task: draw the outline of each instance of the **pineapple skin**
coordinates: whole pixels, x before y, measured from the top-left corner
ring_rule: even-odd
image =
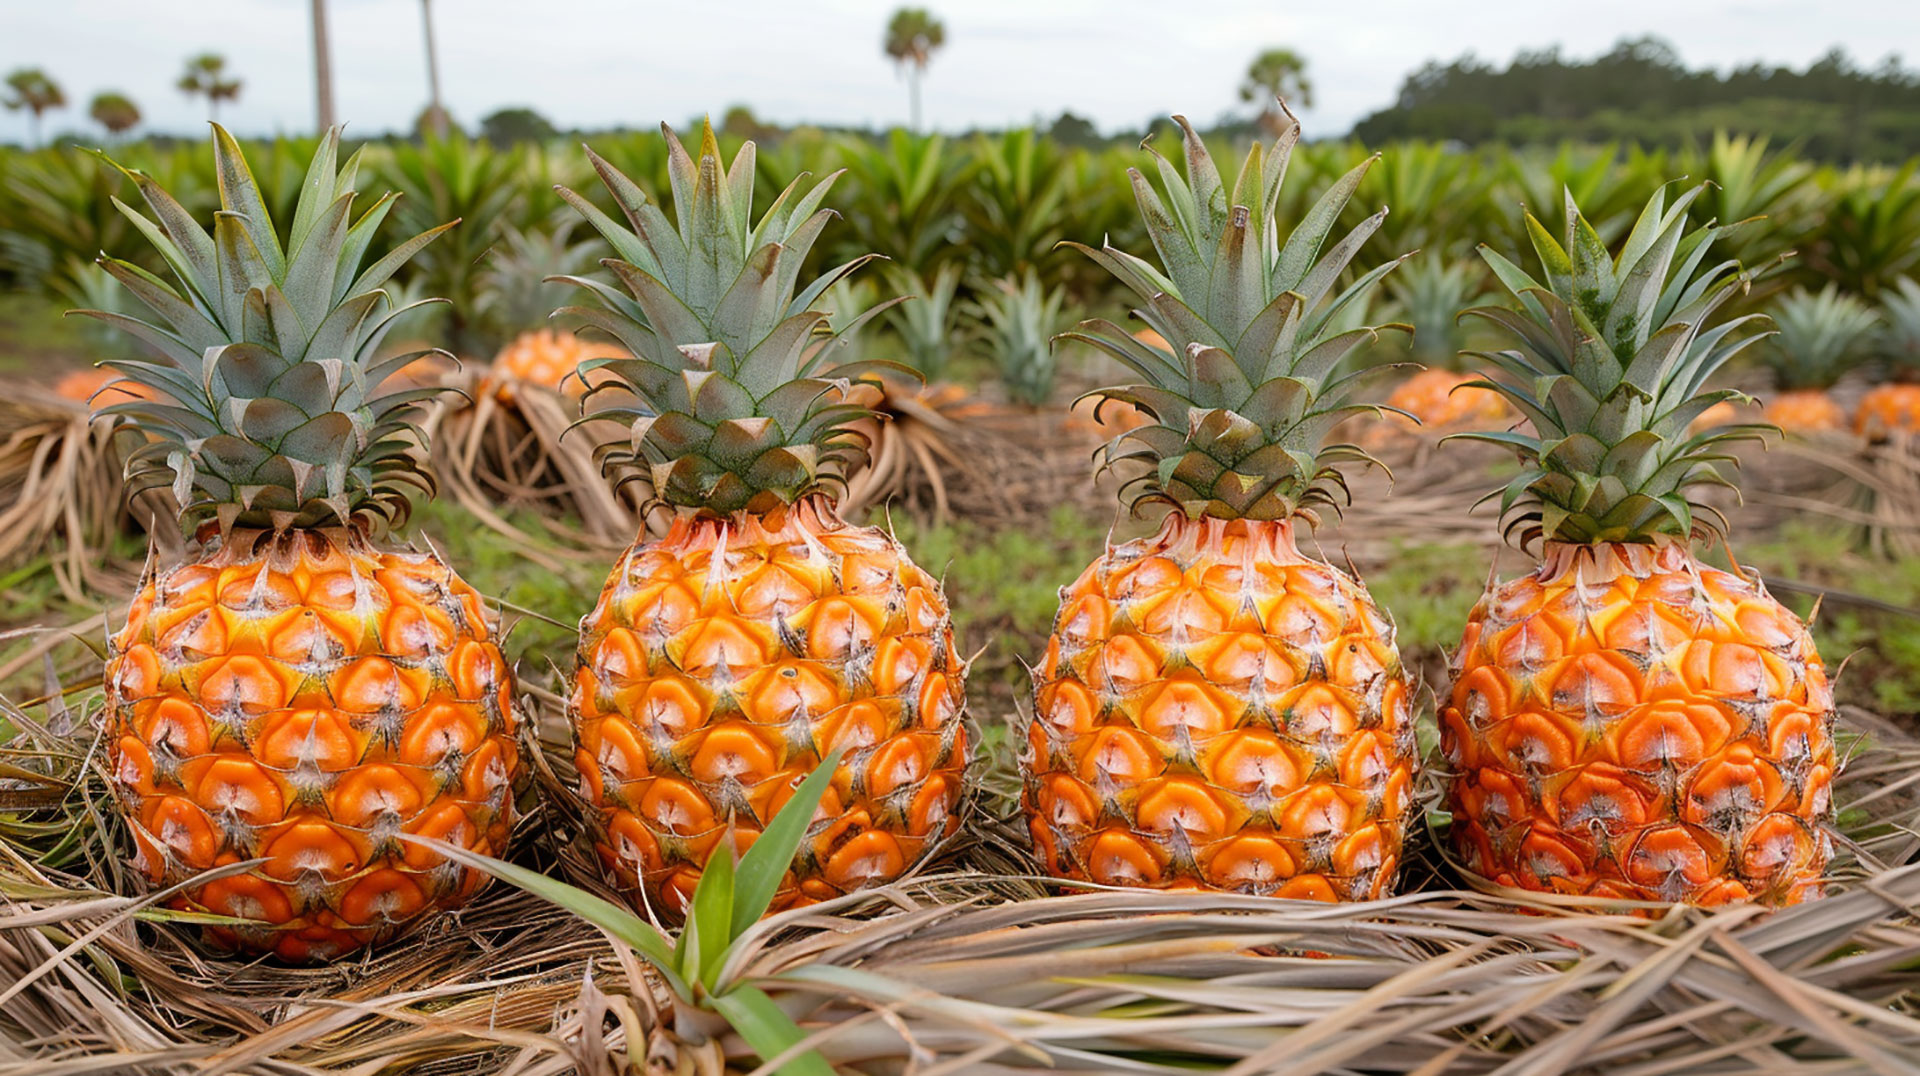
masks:
[[[596,356],[614,354],[607,346],[595,348],[571,332],[551,329],[523,331],[500,350],[492,362],[490,383],[498,397],[511,401],[515,382],[526,382],[578,397],[587,386],[582,379],[573,376],[583,361]]]
[[[836,749],[845,751],[807,837],[771,906],[777,912],[897,879],[956,829],[973,738],[965,715],[964,662],[956,649],[943,590],[885,530],[844,524],[817,495],[764,513],[681,514],[659,540],[642,539],[626,552],[582,626],[569,709],[592,844],[609,876],[637,907],[682,916],[707,861],[732,833],[733,848],[743,852],[807,774]]]
[[[1832,849],[1833,702],[1824,670],[1805,625],[1753,580],[1700,564],[1684,541],[1663,537],[1650,544],[1546,545],[1538,571],[1491,587],[1470,616],[1440,719],[1443,752],[1449,765],[1453,842],[1468,868],[1503,885],[1548,892],[1709,905],[1748,899],[1776,906],[1818,897]]]
[[[1849,417],[1843,407],[1825,389],[1797,389],[1780,392],[1767,402],[1763,410],[1764,421],[1788,433],[1808,434],[1845,430],[1850,426]]]
[[[1415,793],[1412,688],[1394,644],[1394,628],[1358,580],[1297,551],[1292,521],[1192,519],[1174,511],[1158,534],[1111,548],[1064,591],[1043,666],[1035,671],[1034,715],[1022,747],[1023,803],[1036,850],[1045,869],[1059,878],[1160,889],[1205,889],[1326,901],[1374,899],[1392,893]]]
[[[1387,406],[1408,413],[1419,421],[1419,428],[1426,433],[1442,432],[1476,425],[1510,423],[1519,417],[1511,406],[1495,393],[1473,390],[1466,387],[1482,379],[1479,375],[1429,367],[1415,373],[1400,382],[1388,397]],[[1388,414],[1387,420],[1406,425],[1408,420],[1402,415]]]
[[[402,833],[442,840],[491,856],[504,853],[513,817],[513,790],[522,768],[512,672],[495,641],[495,625],[477,593],[433,554],[383,551],[348,531],[237,531],[195,561],[152,572],[131,605],[125,627],[109,639],[107,721],[111,778],[136,844],[135,866],[154,886],[175,884],[211,868],[255,858],[265,864],[181,891],[172,907],[256,920],[252,926],[206,928],[215,943],[299,962],[327,960],[398,934],[411,924],[464,903],[485,877],[398,837]]]
[[[1853,426],[1855,433],[1873,439],[1882,439],[1897,435],[1909,436],[1920,432],[1920,384],[1908,382],[1895,382],[1875,386],[1864,393],[1855,411]]]

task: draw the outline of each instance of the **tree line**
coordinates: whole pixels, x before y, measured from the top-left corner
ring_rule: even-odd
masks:
[[[1687,67],[1671,44],[1653,35],[1626,39],[1592,59],[1569,58],[1557,47],[1521,51],[1504,68],[1470,54],[1448,62],[1431,61],[1407,76],[1393,105],[1369,115],[1355,126],[1354,135],[1370,145],[1403,139],[1453,140],[1468,144],[1627,141],[1644,146],[1676,147],[1709,139],[1716,129],[1771,137],[1778,143],[1794,143],[1806,156],[1833,161],[1894,160],[1920,153],[1920,73],[1891,56],[1874,68],[1862,67],[1838,47],[1801,69],[1755,62],[1723,71]]]

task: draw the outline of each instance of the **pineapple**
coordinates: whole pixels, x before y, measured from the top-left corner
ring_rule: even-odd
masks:
[[[138,398],[151,398],[152,394],[137,385],[126,381],[110,370],[97,367],[90,367],[65,374],[51,386],[54,396],[78,405],[101,405]]]
[[[1462,340],[1456,319],[1459,311],[1469,305],[1482,288],[1480,271],[1468,261],[1449,262],[1436,253],[1410,259],[1387,283],[1395,306],[1413,328],[1412,358],[1426,367],[1403,380],[1387,398],[1389,428],[1410,433],[1416,420],[1421,431],[1437,433],[1484,424],[1511,424],[1518,417],[1504,401],[1490,394],[1460,390],[1477,377],[1457,369],[1457,353]]]
[[[1891,381],[1877,385],[1864,394],[1856,410],[1854,426],[1857,433],[1873,438],[1920,433],[1920,284],[1909,278],[1901,278],[1892,293],[1884,295],[1881,302],[1882,324],[1879,343]]]
[[[1331,901],[1380,897],[1391,892],[1414,799],[1415,746],[1411,684],[1396,650],[1393,625],[1358,579],[1299,550],[1296,539],[1345,493],[1339,465],[1366,458],[1357,447],[1323,442],[1343,417],[1373,409],[1350,401],[1340,361],[1376,331],[1336,329],[1338,314],[1376,285],[1393,265],[1376,267],[1337,289],[1355,253],[1385,218],[1384,209],[1322,249],[1370,159],[1338,179],[1289,236],[1280,232],[1275,210],[1288,157],[1300,133],[1290,123],[1270,150],[1255,143],[1229,192],[1202,142],[1182,118],[1186,175],[1156,156],[1164,197],[1136,170],[1130,176],[1162,269],[1122,250],[1079,247],[1141,297],[1137,314],[1172,347],[1149,346],[1110,321],[1087,321],[1065,335],[1101,349],[1129,367],[1142,383],[1100,390],[1105,397],[1138,406],[1152,421],[1107,443],[1105,465],[1133,466],[1125,492],[1137,513],[1157,504],[1169,509],[1157,533],[1112,547],[1063,591],[1048,650],[1034,672],[1033,714],[1022,743],[1023,805],[1037,853],[1046,869],[1061,878],[1162,889],[1210,889]]]
[[[1778,393],[1765,404],[1764,421],[1794,434],[1814,434],[1846,429],[1849,424],[1846,412],[1830,393],[1832,387],[1858,363],[1878,321],[1878,314],[1856,297],[1842,293],[1831,282],[1817,294],[1798,288],[1775,303],[1771,314],[1779,331],[1762,351],[1774,372]]]
[[[498,246],[489,253],[489,265],[482,276],[479,309],[489,323],[515,334],[496,354],[480,387],[511,405],[517,386],[527,384],[576,396],[588,387],[575,373],[584,360],[608,353],[606,348],[595,349],[565,327],[542,327],[555,303],[565,301],[568,288],[557,279],[586,270],[597,242],[573,241],[574,221],[566,221],[545,231],[506,228]]]
[[[848,400],[849,380],[872,368],[829,363],[845,335],[881,309],[830,326],[817,304],[832,285],[868,259],[855,259],[799,288],[800,265],[833,212],[821,206],[838,173],[805,188],[798,178],[752,222],[755,149],[749,141],[727,167],[709,127],[694,158],[666,128],[677,226],[637,186],[596,156],[592,161],[631,228],[613,221],[578,194],[562,192],[607,239],[617,256],[605,262],[625,291],[582,279],[600,304],[566,310],[615,338],[633,357],[589,362],[631,393],[633,405],[594,412],[630,422],[630,436],[601,449],[610,474],[638,468],[673,518],[663,537],[642,537],[623,555],[582,626],[569,706],[581,782],[597,853],[614,882],[638,904],[672,917],[681,914],[711,855],[731,855],[754,840],[804,776],[836,749],[846,752],[774,907],[796,907],[897,878],[954,829],[972,741],[965,718],[964,673],[942,588],[887,532],[841,520],[835,498],[863,446],[845,425],[871,413]]]
[[[1704,185],[1673,199],[1656,192],[1614,259],[1568,197],[1565,244],[1527,217],[1545,283],[1490,251],[1484,254],[1517,305],[1470,310],[1512,336],[1515,349],[1482,355],[1506,375],[1486,383],[1531,419],[1534,431],[1462,434],[1515,450],[1522,468],[1501,497],[1507,533],[1539,551],[1534,572],[1490,586],[1469,617],[1440,714],[1456,846],[1467,867],[1501,884],[1564,894],[1703,904],[1740,900],[1787,904],[1819,895],[1830,851],[1831,785],[1835,767],[1831,689],[1805,624],[1768,594],[1756,573],[1719,571],[1698,561],[1691,540],[1724,535],[1725,519],[1690,496],[1702,487],[1728,484],[1717,467],[1730,443],[1772,431],[1750,424],[1688,434],[1693,419],[1738,392],[1703,386],[1728,359],[1757,340],[1758,314],[1715,322],[1716,311],[1747,289],[1749,279],[1733,261],[1702,268],[1721,227],[1687,230],[1686,215]]]
[[[581,364],[598,352],[570,331],[550,329],[526,330],[516,336],[497,354],[490,367],[498,383],[495,391],[504,399],[511,400],[515,383],[527,383],[572,395],[584,392],[587,386],[575,375]]]
[[[431,837],[497,856],[508,841],[518,757],[512,676],[479,595],[433,554],[384,550],[376,541],[407,516],[414,495],[430,488],[413,419],[432,389],[382,393],[381,382],[412,356],[381,358],[380,343],[397,315],[380,285],[445,227],[410,238],[361,268],[393,195],[351,218],[358,157],[336,171],[338,131],[326,133],[309,168],[284,249],[238,144],[220,127],[213,134],[221,207],[210,234],[147,175],[129,172],[157,221],[120,206],[165,258],[175,285],[117,259],[101,263],[154,312],[156,322],[84,310],[149,342],[164,358],[109,362],[141,396],[101,409],[148,437],[128,462],[130,489],[171,488],[195,545],[186,563],[150,568],[120,630],[110,637],[106,670],[109,772],[137,848],[135,866],[155,885],[186,883],[173,905],[236,919],[208,929],[217,941],[298,961],[327,959],[384,938],[473,894],[483,877],[401,837]],[[257,858],[262,863],[212,881],[191,882],[197,873]]]

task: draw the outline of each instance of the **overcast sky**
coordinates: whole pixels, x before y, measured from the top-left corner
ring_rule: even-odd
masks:
[[[947,23],[948,45],[934,60],[924,84],[928,122],[944,130],[1024,122],[1071,109],[1111,131],[1174,110],[1207,120],[1238,106],[1236,87],[1250,57],[1263,46],[1285,44],[1309,57],[1316,104],[1302,116],[1310,135],[1342,134],[1358,118],[1390,103],[1403,76],[1424,61],[1469,52],[1504,63],[1518,48],[1560,44],[1573,56],[1598,54],[1621,36],[1655,32],[1675,43],[1686,62],[1724,67],[1754,58],[1800,66],[1836,44],[1870,65],[1892,52],[1920,59],[1920,4],[1907,0],[1622,0],[1579,6],[1543,0],[1482,0],[1464,5],[1412,0],[1305,4],[1240,0],[921,0]],[[878,44],[894,0],[714,0],[669,4],[648,0],[434,0],[444,93],[455,118],[468,124],[501,106],[528,105],[564,127],[648,126],[743,104],[775,122],[904,123],[908,92]],[[72,106],[48,117],[47,131],[90,128],[84,110],[93,93],[113,88],[134,97],[154,130],[193,131],[207,113],[172,87],[188,54],[221,51],[246,87],[221,117],[243,133],[299,132],[314,124],[309,0],[0,0],[0,70],[39,65],[62,85]],[[329,0],[338,114],[363,133],[407,126],[426,100],[419,0]],[[24,113],[0,112],[0,141],[26,138]]]

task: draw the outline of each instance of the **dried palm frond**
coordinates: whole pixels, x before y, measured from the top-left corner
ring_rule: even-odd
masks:
[[[889,378],[855,384],[849,391],[850,398],[873,412],[849,425],[868,445],[865,463],[849,476],[841,510],[853,519],[871,508],[887,505],[928,512],[942,522],[951,515],[950,483],[976,477],[981,445],[972,428],[991,408],[953,384],[916,385]]]
[[[116,537],[140,534],[150,519],[162,521],[153,531],[164,547],[178,546],[178,534],[171,521],[177,517],[162,491],[151,491],[129,506],[122,481],[127,439],[140,436],[131,432],[115,433],[109,421],[92,419],[84,394],[79,399],[30,384],[15,384],[0,402],[0,568],[12,568],[44,556],[64,596],[77,602],[88,589],[114,591],[129,589],[137,573],[114,573],[114,559],[102,555]]]
[[[1780,517],[1818,516],[1857,536],[1861,545],[1877,555],[1899,558],[1920,555],[1920,438],[1902,432],[1872,442],[1792,438],[1772,447],[1763,467],[1750,461],[1744,470],[1754,478],[1746,483],[1746,500],[1753,509]]]
[[[627,917],[610,932],[517,888],[497,884],[426,932],[356,962],[316,969],[237,961],[203,951],[188,926],[120,872],[87,704],[55,693],[32,711],[0,707],[0,1075],[112,1073],[716,1074],[820,1071],[805,1056],[857,1073],[1224,1072],[1355,1073],[1910,1073],[1920,1063],[1920,743],[1867,713],[1844,713],[1849,763],[1835,786],[1840,827],[1835,896],[1784,911],[1673,908],[1650,920],[1608,905],[1466,886],[1425,840],[1408,875],[1423,891],[1380,902],[1334,905],[1217,895],[1098,891],[1042,897],[1007,829],[979,825],[982,840],[948,849],[941,873],[749,924],[730,916],[690,998],[647,960],[681,968],[691,947]],[[595,868],[540,838],[561,818],[535,813],[518,866],[592,887]],[[760,992],[804,1037],[778,1046],[743,1008],[709,1000],[745,991]],[[564,894],[573,909],[598,915],[587,894]]]
[[[446,495],[491,528],[524,544],[528,557],[547,564],[552,555],[541,550],[554,538],[577,548],[616,549],[632,541],[639,525],[637,502],[629,493],[614,489],[602,477],[592,446],[620,433],[585,428],[567,433],[580,416],[577,396],[534,381],[515,378],[502,369],[478,365],[443,375],[444,380],[460,390],[437,401],[424,427],[436,448],[433,463]],[[535,513],[545,533],[535,538],[506,518],[516,512]]]

